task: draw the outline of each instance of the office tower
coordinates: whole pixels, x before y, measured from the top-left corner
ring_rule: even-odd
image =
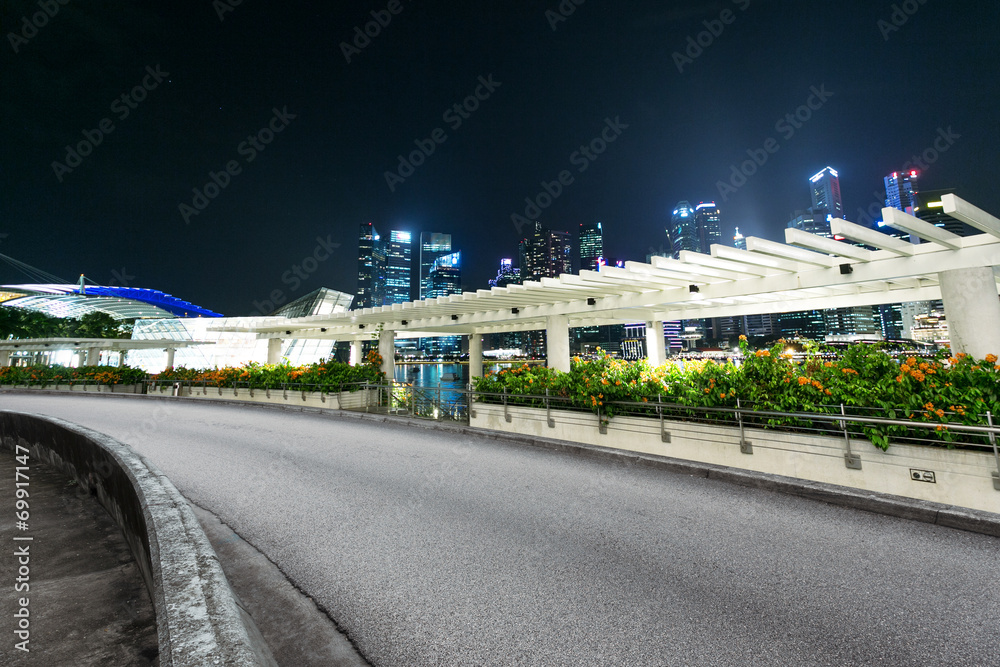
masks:
[[[884,178],[886,194],[885,207],[898,209],[912,215],[917,207],[917,198],[918,188],[917,183],[918,171],[913,170],[904,172],[894,172]]]
[[[385,277],[385,293],[382,305],[400,304],[411,300],[412,248],[411,236],[410,232],[391,231],[385,247],[386,264]]]
[[[579,249],[578,257],[580,270],[597,270],[599,265],[599,259],[604,256],[602,223],[580,224],[578,237]]]
[[[735,229],[734,242],[733,244],[735,248],[746,250],[747,246],[745,237],[739,230],[738,225]]]
[[[694,210],[688,201],[680,201],[672,212],[669,226],[667,230],[668,240],[671,246],[672,255],[675,259],[679,257],[679,251],[684,250],[697,252],[701,250]]]
[[[916,203],[914,215],[922,220],[960,236],[971,236],[979,233],[977,230],[951,216],[944,213],[942,197],[947,194],[955,194],[955,188],[924,191],[916,193]]]
[[[797,229],[813,234],[830,238],[832,237],[828,214],[824,212],[810,212],[796,211],[785,227]]]
[[[423,232],[420,237],[419,270],[419,286],[418,299],[425,299],[430,288],[430,270],[435,260],[439,258],[452,253],[452,240],[450,234]]]
[[[519,251],[521,262],[521,276],[524,281],[537,281],[544,277],[556,277],[565,273],[572,273],[572,246],[569,232],[550,230],[543,226],[541,222],[535,222],[534,228],[530,236],[521,241]]]
[[[520,268],[513,268],[513,263],[511,259],[501,259],[500,266],[496,277],[489,280],[490,287],[507,287],[508,285],[521,283]]]
[[[826,325],[823,315],[823,311],[817,310],[778,313],[777,318],[778,329],[780,334],[789,338],[800,337],[815,340],[824,340],[826,333]]]
[[[425,298],[429,299],[449,296],[462,293],[461,252],[455,252],[437,258],[432,263],[428,273],[428,287]],[[461,353],[461,336],[442,336],[430,338],[421,338],[419,344],[422,351],[428,356],[435,357],[446,355],[455,355]]]
[[[843,218],[843,207],[838,172],[831,167],[827,167],[810,178],[812,202],[812,212],[825,215],[823,217]]]
[[[354,309],[370,308],[382,305],[385,297],[385,281],[386,263],[385,246],[378,232],[371,223],[362,223],[360,227],[358,263],[358,283],[357,296],[354,302]]]
[[[710,254],[710,245],[721,243],[721,213],[715,202],[701,202],[695,209],[695,225],[698,238],[699,251],[706,254]]]

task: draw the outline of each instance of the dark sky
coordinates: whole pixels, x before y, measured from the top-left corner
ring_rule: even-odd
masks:
[[[807,178],[829,164],[839,170],[848,219],[875,202],[884,175],[951,136],[920,179],[923,188],[956,187],[960,196],[998,214],[1000,198],[993,169],[999,151],[997,74],[1000,4],[909,0],[892,25],[893,3],[760,0],[583,2],[552,28],[560,2],[454,2],[410,0],[346,3],[245,1],[218,16],[226,0],[70,1],[55,12],[37,32],[21,20],[42,11],[37,1],[11,0],[2,7],[0,138],[0,252],[73,281],[82,272],[96,282],[156,288],[229,315],[249,314],[275,290],[289,300],[321,285],[352,292],[356,288],[358,224],[371,220],[381,229],[448,232],[465,255],[465,290],[483,288],[502,257],[516,256],[517,229],[510,219],[566,169],[573,179],[538,218],[553,228],[575,231],[580,222],[604,222],[607,256],[638,260],[666,245],[665,223],[678,200],[719,200],[726,239],[738,224],[744,233],[778,239],[791,212],[809,206]],[[772,137],[780,148],[724,202],[717,184]],[[384,175],[439,128],[446,140],[392,192]],[[178,209],[232,160],[239,171],[199,214],[186,221]],[[342,47],[375,11],[392,20],[347,62]],[[52,167],[105,121],[112,129],[72,171]],[[499,84],[460,125],[444,112],[476,92],[480,76]],[[627,125],[595,160],[572,154],[602,135],[608,119]],[[830,94],[800,127],[777,123],[809,100],[813,88]],[[273,122],[282,129],[261,152],[242,142],[271,124],[275,110],[296,116]],[[341,243],[299,285],[290,271],[331,243]],[[707,47],[679,69],[675,55],[700,35]],[[25,277],[0,264],[0,282],[25,282]],[[146,79],[141,102],[120,100]]]

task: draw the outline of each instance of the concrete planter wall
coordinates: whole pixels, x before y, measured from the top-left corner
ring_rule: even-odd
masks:
[[[851,440],[852,451],[861,458],[861,470],[849,469],[845,464],[846,442],[840,438],[747,428],[744,436],[752,445],[753,454],[741,453],[739,428],[665,420],[664,429],[669,435],[669,443],[662,440],[659,420],[639,417],[613,417],[605,434],[600,433],[597,415],[588,413],[552,410],[555,427],[549,427],[544,408],[507,407],[512,421],[506,422],[503,405],[474,403],[470,426],[511,433],[563,440],[804,479],[996,513],[1000,513],[1000,492],[994,488],[992,473],[997,469],[992,453],[898,444],[894,444],[884,453],[866,440]],[[913,470],[934,473],[934,482],[913,480]]]
[[[301,406],[332,409],[362,409],[369,405],[375,405],[377,401],[377,390],[363,390],[326,393],[276,389],[258,389],[205,387],[195,386],[180,386],[178,396],[187,398],[213,400],[236,400],[248,402]],[[151,395],[164,396],[174,396],[174,388],[172,384],[162,384],[155,387],[150,386],[146,392]]]
[[[160,470],[129,447],[103,434],[58,419],[0,410],[0,445],[15,452],[18,445],[30,451],[30,460],[44,462],[66,473],[93,494],[118,524],[134,556],[148,588],[156,614],[160,665],[172,667],[210,665],[272,666],[276,663],[250,616],[241,608],[222,570],[215,553],[186,500]]]

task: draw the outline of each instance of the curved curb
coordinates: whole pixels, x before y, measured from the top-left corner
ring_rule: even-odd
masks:
[[[17,445],[29,449],[34,457],[68,474],[97,497],[122,530],[150,592],[155,609],[161,665],[171,667],[217,665],[277,667],[272,654],[251,619],[231,589],[215,553],[189,505],[170,480],[147,459],[111,437],[60,419],[10,411],[0,411],[0,442],[13,451]]]

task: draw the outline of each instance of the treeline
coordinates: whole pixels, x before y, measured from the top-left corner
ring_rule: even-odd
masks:
[[[50,316],[40,312],[17,308],[0,306],[0,339],[23,339],[72,337],[81,338],[131,338],[133,321],[117,320],[103,312],[88,313],[80,318],[61,318]]]

